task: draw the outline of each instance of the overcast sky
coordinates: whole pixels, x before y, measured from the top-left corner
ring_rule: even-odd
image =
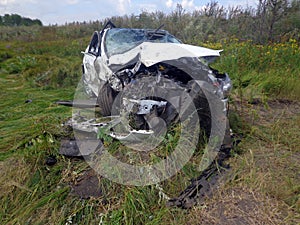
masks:
[[[0,15],[9,14],[16,14],[33,19],[40,19],[44,25],[55,24],[63,24],[67,22],[81,21],[89,21],[100,20],[108,17],[120,15],[121,16],[127,14],[138,14],[142,11],[146,11],[150,12],[155,11],[163,11],[167,13],[175,9],[175,8],[178,3],[182,5],[184,9],[188,11],[200,8],[207,4],[211,0],[133,0],[0,0]],[[246,6],[248,5],[255,6],[257,0],[242,0],[238,1],[234,0],[218,0],[219,4],[226,6],[233,6],[237,5]]]

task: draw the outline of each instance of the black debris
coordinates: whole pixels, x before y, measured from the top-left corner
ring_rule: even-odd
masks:
[[[57,162],[57,160],[55,156],[51,155],[52,156],[48,156],[45,161],[46,165],[51,166],[55,165]]]

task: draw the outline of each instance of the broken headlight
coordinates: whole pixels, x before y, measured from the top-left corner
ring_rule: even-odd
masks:
[[[208,75],[209,79],[213,85],[214,86],[216,87],[216,94],[222,99],[227,98],[229,95],[232,88],[232,85],[231,80],[226,72],[221,74],[217,72],[217,74],[216,75],[215,71],[210,70]]]
[[[223,78],[219,78],[220,81],[221,79],[222,86],[221,84],[221,88],[223,92],[224,97],[227,98],[229,95],[231,91],[232,87],[231,79],[229,77],[227,73],[223,74],[226,76]]]

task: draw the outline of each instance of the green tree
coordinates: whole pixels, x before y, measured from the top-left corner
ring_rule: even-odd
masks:
[[[23,17],[17,14],[13,14],[9,15],[10,14],[5,14],[4,16],[0,16],[0,25],[3,26],[28,26],[37,25],[42,26],[42,22],[40,20],[36,19],[33,20],[29,18]]]

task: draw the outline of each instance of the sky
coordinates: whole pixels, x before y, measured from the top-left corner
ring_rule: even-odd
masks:
[[[101,20],[113,16],[122,16],[126,14],[130,15],[133,14],[137,15],[144,11],[150,12],[161,11],[168,13],[175,9],[177,4],[181,4],[186,11],[191,11],[201,8],[211,1],[209,0],[133,0],[0,0],[0,15],[9,14],[16,14],[33,19],[40,19],[44,25],[52,25],[56,24],[61,25],[66,24],[64,23]],[[218,3],[226,7],[240,5],[244,7],[248,5],[252,7],[256,5],[257,0],[219,0]]]

